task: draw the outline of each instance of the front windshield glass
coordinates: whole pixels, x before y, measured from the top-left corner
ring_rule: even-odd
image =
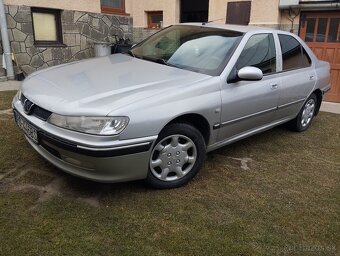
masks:
[[[220,75],[243,34],[239,32],[201,26],[179,25],[167,28],[152,36],[136,46],[131,50],[131,54],[138,58],[156,62],[167,65],[214,76]]]

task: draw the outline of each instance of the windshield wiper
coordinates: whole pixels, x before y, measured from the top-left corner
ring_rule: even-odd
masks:
[[[175,65],[170,63],[164,59],[162,58],[154,58],[146,57],[142,57],[142,59],[154,62],[165,65],[173,67],[178,67]]]
[[[176,67],[176,65],[170,63],[164,59],[163,58],[160,58],[156,60],[161,64],[168,65],[166,66]]]
[[[141,59],[145,59],[143,58],[145,57],[139,56],[135,54],[130,50],[125,53],[126,54],[127,54],[135,58]]]
[[[136,58],[136,55],[130,50],[128,50],[127,53],[128,54],[133,57]]]

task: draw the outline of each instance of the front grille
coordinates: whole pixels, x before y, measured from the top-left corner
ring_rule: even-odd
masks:
[[[47,120],[50,116],[53,113],[40,107],[36,105],[34,105],[31,110],[30,115],[32,115],[44,121],[48,121]],[[23,106],[26,101],[27,101],[31,102],[22,94],[21,97],[21,102]]]

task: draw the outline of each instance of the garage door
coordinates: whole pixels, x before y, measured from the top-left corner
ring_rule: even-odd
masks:
[[[339,26],[340,18],[340,11],[336,12],[324,12],[302,13],[303,21],[300,25],[300,36],[310,47],[319,59],[327,61],[331,64],[331,79],[332,89],[327,95],[325,100],[336,102],[340,102],[340,24]]]

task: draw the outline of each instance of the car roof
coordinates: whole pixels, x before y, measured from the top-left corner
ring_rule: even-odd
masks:
[[[203,26],[212,28],[216,28],[234,31],[245,33],[250,32],[270,32],[279,31],[271,28],[260,27],[256,26],[251,26],[233,25],[229,24],[213,23],[214,22],[208,23],[204,23],[199,22],[201,23],[181,23],[177,25],[186,25],[199,26]]]

